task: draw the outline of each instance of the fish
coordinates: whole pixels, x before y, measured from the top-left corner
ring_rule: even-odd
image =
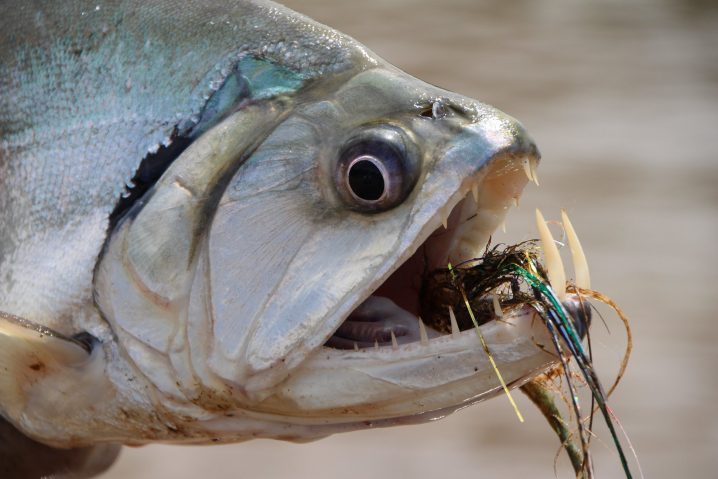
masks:
[[[0,20],[0,319],[0,414],[0,432],[17,445],[3,460],[11,474],[42,475],[69,470],[88,477],[111,465],[121,444],[214,444],[268,438],[302,442],[352,430],[426,422],[501,393],[502,388],[474,331],[459,328],[446,311],[447,334],[423,323],[420,298],[428,272],[480,256],[529,181],[538,182],[539,149],[520,123],[494,107],[426,83],[399,70],[351,38],[270,1],[215,0],[178,2],[101,1],[93,2],[11,2]],[[548,334],[529,307],[482,324],[481,331],[507,384],[514,388],[558,364]]]

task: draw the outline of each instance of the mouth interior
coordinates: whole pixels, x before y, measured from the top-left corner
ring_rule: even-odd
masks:
[[[427,239],[421,243],[412,256],[397,268],[390,277],[378,286],[374,292],[348,316],[324,345],[329,348],[359,350],[373,348],[393,347],[416,342],[424,342],[448,334],[456,334],[473,327],[473,323],[461,315],[453,326],[447,308],[437,312],[436,291],[429,291],[432,273],[439,269],[446,270],[448,263],[455,265],[481,257],[489,242],[492,234],[501,224],[510,206],[516,203],[521,192],[528,179],[520,163],[506,160],[494,163],[481,182],[468,189],[466,196],[455,205],[446,219],[436,218],[439,225]],[[480,325],[494,319],[491,308],[486,308],[476,316]]]

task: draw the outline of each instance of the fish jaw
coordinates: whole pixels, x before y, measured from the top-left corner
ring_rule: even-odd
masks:
[[[420,324],[420,318],[394,305],[374,313],[389,315],[401,310],[415,319],[414,333],[379,343],[339,349],[327,346],[336,335],[326,337],[326,332],[306,336],[307,342],[292,351],[311,351],[300,357],[286,379],[273,386],[272,376],[259,374],[246,381],[248,390],[257,403],[252,409],[266,413],[284,414],[286,422],[301,424],[319,420],[328,426],[315,429],[317,433],[331,429],[345,430],[428,420],[500,393],[501,386],[475,330],[457,331],[443,335]],[[400,269],[423,253],[430,270],[480,257],[490,238],[520,195],[529,178],[523,167],[524,163],[538,164],[538,151],[519,124],[502,113],[488,108],[474,118],[444,149],[414,200],[414,208],[407,215],[414,220],[411,227],[406,228],[396,249],[377,272],[374,281],[348,299],[337,313],[343,323],[361,306],[378,297],[398,295],[384,289]],[[557,358],[551,347],[551,340],[541,320],[532,308],[527,307],[481,326],[481,331],[506,382],[514,388],[555,365]],[[282,361],[291,367],[293,360],[291,353]],[[337,329],[337,322],[326,321],[334,333]],[[429,330],[423,338],[420,328]],[[325,345],[317,345],[317,337]]]
[[[361,427],[367,426],[362,422],[423,415],[428,420],[432,414],[444,415],[449,411],[492,397],[501,392],[501,386],[474,329],[437,336],[424,343],[417,341],[404,344],[344,350],[323,348],[291,373],[289,377],[261,407],[271,411],[275,406],[279,412],[289,403],[305,417],[319,417],[328,422],[345,424],[354,423]],[[513,387],[520,385],[553,365],[557,358],[542,347],[551,344],[540,320],[533,311],[527,308],[516,312],[500,321],[493,321],[481,326],[481,331],[506,382]]]
[[[412,125],[417,137],[426,139],[427,144],[436,139],[441,145],[425,157],[424,173],[415,192],[404,204],[385,214],[373,224],[364,222],[360,215],[348,215],[331,229],[346,229],[343,235],[329,235],[317,249],[329,251],[333,244],[345,244],[366,234],[366,228],[375,228],[379,232],[360,244],[363,249],[377,248],[384,242],[386,250],[370,254],[375,264],[358,266],[352,264],[343,268],[335,263],[317,264],[316,269],[329,267],[337,270],[332,286],[338,287],[341,282],[349,285],[343,298],[315,322],[316,326],[308,326],[312,318],[298,325],[309,330],[302,335],[284,334],[286,329],[275,326],[293,315],[292,309],[281,309],[268,315],[255,329],[253,339],[244,352],[244,364],[249,364],[254,374],[243,382],[246,391],[263,399],[287,373],[319,350],[348,316],[368,298],[383,286],[392,275],[413,257],[424,255],[428,257],[427,271],[481,256],[486,245],[522,192],[528,180],[523,168],[524,162],[539,163],[539,153],[533,142],[520,124],[507,115],[491,107],[460,96],[432,88],[428,104],[441,103],[443,109],[453,109],[453,116],[437,118]],[[403,74],[379,71],[361,74],[345,88],[350,91],[354,84],[362,84],[365,76],[373,83],[387,89],[386,83],[402,84]],[[450,140],[437,138],[435,130],[440,122],[446,122],[446,130],[452,132]],[[290,304],[306,304],[302,299]]]
[[[497,393],[499,385],[471,330],[440,337],[437,331],[404,335],[354,350],[332,348],[334,335],[361,306],[376,297],[387,297],[396,304],[388,310],[408,318],[410,330],[418,331],[418,313],[387,289],[396,288],[396,277],[422,256],[430,270],[478,256],[530,178],[523,165],[537,165],[539,152],[520,124],[496,109],[421,82],[387,65],[361,72],[343,83],[319,84],[300,97],[254,105],[237,112],[196,140],[171,166],[154,189],[117,226],[107,244],[95,277],[96,302],[118,338],[123,355],[118,363],[144,380],[122,383],[126,375],[110,372],[118,390],[133,390],[140,381],[156,391],[142,399],[164,412],[164,422],[182,423],[182,435],[156,428],[126,432],[132,442],[235,440],[251,437],[283,437],[291,430],[293,439],[308,439],[371,425],[427,420]],[[402,137],[415,183],[403,201],[381,212],[363,211],[348,203],[334,182],[338,152],[359,133],[378,126]],[[552,365],[556,358],[540,347],[550,342],[537,329],[534,315],[527,311],[482,327],[507,382],[518,385]]]

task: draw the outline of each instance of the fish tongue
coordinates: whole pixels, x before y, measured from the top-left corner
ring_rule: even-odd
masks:
[[[415,316],[397,305],[391,299],[379,296],[371,296],[360,305],[338,329],[325,345],[341,349],[349,349],[354,347],[355,342],[359,348],[373,347],[375,340],[380,345],[392,343],[392,334],[398,344],[405,344],[421,340],[421,333],[418,320]],[[429,328],[425,328],[428,338],[436,337],[441,334]]]

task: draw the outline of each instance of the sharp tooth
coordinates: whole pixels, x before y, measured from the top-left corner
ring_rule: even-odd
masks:
[[[450,305],[449,307],[449,312],[451,327],[451,333],[453,338],[458,338],[460,334],[460,330],[452,307]]]
[[[537,166],[537,160],[534,158],[530,158],[529,161],[530,172],[533,180],[537,187],[538,185],[539,187],[539,183],[536,170]]]
[[[357,343],[358,342],[354,342],[354,349],[355,351],[359,351],[359,347]]]
[[[534,181],[534,179],[532,175],[532,170],[529,158],[524,158],[522,162],[523,169],[529,181]]]
[[[424,324],[421,318],[417,318],[419,319],[419,327],[420,341],[422,345],[428,345],[429,343],[428,335]]]
[[[514,206],[518,208],[520,205],[519,200],[519,196],[514,196],[513,199]]]
[[[573,227],[565,210],[562,209],[562,222],[567,236],[569,248],[571,252],[574,270],[576,286],[585,289],[590,289],[590,278],[588,264],[581,244]]]
[[[472,195],[475,203],[478,205],[479,199],[479,192],[478,185],[474,185],[471,190],[472,191]]]
[[[505,232],[506,234],[506,223],[505,219],[501,222],[500,228],[504,234]]]
[[[378,340],[375,339],[374,348],[377,352],[379,349],[379,347]]]
[[[497,294],[494,294],[492,299],[494,311],[496,316],[500,318],[503,318],[504,314],[499,301]]]
[[[393,331],[394,330],[390,330],[391,339],[392,345],[392,349],[396,350],[397,348],[398,350],[398,343],[395,335]]]
[[[448,229],[448,217],[446,217],[442,216],[442,224],[444,228],[444,229]]]
[[[536,208],[536,220],[548,272],[549,281],[558,298],[563,301],[566,296],[566,282],[565,273],[560,255],[558,249],[551,233],[540,210]]]

